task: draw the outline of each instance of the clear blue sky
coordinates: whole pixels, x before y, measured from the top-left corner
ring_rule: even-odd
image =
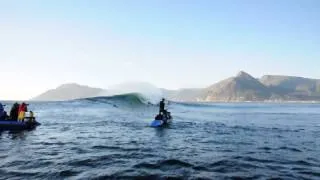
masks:
[[[0,99],[27,99],[48,89],[53,88],[63,83],[72,82],[106,88],[111,85],[129,81],[147,81],[159,87],[169,88],[194,87],[203,87],[214,83],[222,79],[235,75],[238,71],[243,70],[257,77],[266,74],[281,74],[320,78],[320,1],[316,0],[200,0],[55,0],[48,1],[37,0],[0,0],[0,59],[2,83],[0,91]]]

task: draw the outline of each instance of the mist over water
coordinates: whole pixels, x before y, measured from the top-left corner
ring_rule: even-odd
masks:
[[[219,103],[215,104],[201,103],[170,103],[170,110],[174,118],[172,124],[166,128],[152,128],[148,126],[158,111],[158,106],[146,104],[133,94],[110,97],[91,98],[66,102],[44,102],[31,104],[29,108],[33,109],[42,125],[33,131],[15,132],[1,132],[0,139],[0,174],[3,179],[141,179],[164,179],[168,178],[183,179],[267,179],[271,178],[292,179],[320,179],[320,104],[261,104],[249,103],[227,104]]]

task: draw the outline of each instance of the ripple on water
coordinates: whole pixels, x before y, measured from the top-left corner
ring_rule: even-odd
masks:
[[[188,167],[186,168],[190,167],[193,167],[193,165],[188,163],[184,161],[182,161],[175,159],[170,159],[166,160],[160,161],[154,164],[148,163],[140,163],[136,165],[134,165],[134,168],[145,168],[149,169],[162,168],[170,166],[174,166],[179,168]]]

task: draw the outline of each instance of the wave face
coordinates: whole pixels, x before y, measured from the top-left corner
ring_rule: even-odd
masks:
[[[104,91],[99,94],[99,96],[107,97],[120,95],[133,94],[138,94],[138,96],[143,97],[144,102],[155,104],[159,102],[163,95],[163,94],[162,90],[151,84],[142,82],[129,82],[127,83],[119,84],[108,88],[108,90]]]
[[[245,103],[227,103],[197,104],[169,103],[168,107],[174,117],[171,125],[165,128],[152,128],[148,127],[159,107],[146,105],[142,96],[138,94],[125,94],[116,96],[90,98],[65,102],[48,102],[30,103],[29,109],[34,111],[41,125],[32,131],[16,132],[0,132],[0,179],[316,179],[320,179],[320,104],[267,104]],[[10,107],[8,102],[6,108],[7,112]]]
[[[124,94],[109,96],[104,96],[81,99],[83,100],[91,102],[106,103],[117,103],[124,104],[137,105],[141,105],[150,104],[150,103],[147,98],[142,95],[143,94],[135,93],[127,93],[129,94]]]

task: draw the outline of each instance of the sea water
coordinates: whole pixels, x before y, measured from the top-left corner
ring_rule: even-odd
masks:
[[[38,102],[30,103],[29,109],[34,110],[37,120],[43,124],[32,131],[12,132],[5,131],[0,133],[0,179],[164,179],[168,178],[185,179],[267,179],[271,178],[292,179],[320,179],[320,104],[280,104],[240,103],[169,103],[168,107],[174,118],[172,123],[166,128],[151,128],[149,125],[158,111],[158,107],[140,100],[132,95],[110,98],[96,98],[63,102]]]

